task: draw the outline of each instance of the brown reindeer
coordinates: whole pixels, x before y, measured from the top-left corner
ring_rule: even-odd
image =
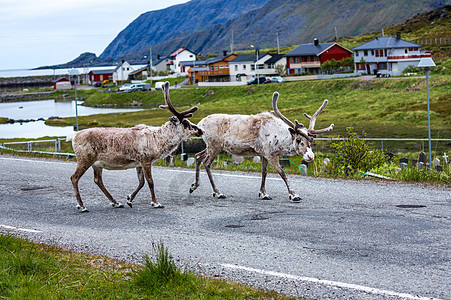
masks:
[[[195,136],[200,136],[204,133],[202,129],[188,120],[198,108],[196,106],[179,113],[173,106],[169,97],[169,82],[165,82],[163,89],[166,105],[160,105],[161,109],[169,109],[172,114],[168,121],[160,127],[154,127],[140,124],[132,128],[96,128],[86,129],[78,132],[68,139],[72,139],[72,143],[77,159],[77,167],[71,178],[76,198],[78,202],[77,208],[82,209],[82,213],[88,211],[82,201],[78,187],[78,183],[83,174],[92,166],[94,173],[94,181],[110,201],[115,209],[124,206],[115,200],[105,187],[102,180],[102,169],[116,170],[136,168],[139,180],[139,184],[135,191],[127,197],[127,204],[132,208],[132,201],[144,184],[144,179],[148,182],[152,199],[152,207],[160,208],[164,207],[156,199],[151,169],[153,163],[173,152],[184,138]]]
[[[288,189],[289,199],[294,202],[298,202],[302,200],[290,187],[285,173],[278,161],[278,156],[291,156],[296,154],[301,155],[306,162],[312,161],[314,157],[311,146],[314,137],[318,134],[332,130],[334,125],[332,124],[327,128],[319,130],[314,129],[316,118],[327,105],[327,99],[313,116],[305,115],[311,121],[307,130],[296,119],[294,123],[281,114],[276,104],[280,93],[274,92],[272,102],[274,114],[266,112],[255,115],[238,115],[216,114],[210,115],[201,120],[197,125],[204,129],[205,133],[202,138],[207,145],[206,149],[196,154],[196,169],[195,182],[191,185],[190,194],[199,187],[199,178],[200,164],[203,163],[213,189],[213,196],[220,198],[226,198],[215,185],[210,168],[214,159],[221,151],[240,156],[262,156],[262,180],[259,195],[260,199],[272,199],[266,192],[265,185],[268,163],[277,171],[284,181]]]

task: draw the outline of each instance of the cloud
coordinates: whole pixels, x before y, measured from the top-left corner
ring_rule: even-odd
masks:
[[[0,0],[0,58],[0,69],[34,67],[68,62],[84,52],[93,52],[99,55],[116,36],[122,30],[142,13],[153,10],[160,9],[177,4],[187,2],[187,0],[162,0],[158,1],[140,0],[62,0]]]

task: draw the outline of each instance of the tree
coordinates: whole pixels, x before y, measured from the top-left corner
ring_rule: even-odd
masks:
[[[286,65],[278,64],[275,67],[275,71],[279,76],[283,76],[286,75]]]

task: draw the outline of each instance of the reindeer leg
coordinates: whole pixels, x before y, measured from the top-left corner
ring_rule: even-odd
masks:
[[[268,160],[262,156],[262,180],[259,194],[259,198],[262,200],[269,200],[273,199],[266,193],[265,185],[268,167]]]
[[[80,179],[90,166],[90,164],[83,164],[80,159],[77,164],[76,170],[74,172],[71,176],[71,180],[75,194],[78,203],[77,208],[78,209],[82,209],[82,212],[88,212],[81,198],[78,185]]]
[[[220,151],[210,152],[207,151],[207,154],[205,159],[203,163],[208,176],[212,187],[214,192],[213,193],[213,197],[217,197],[219,199],[224,199],[227,197],[219,191],[215,185],[211,172],[211,168],[210,168],[212,163],[219,152]]]
[[[199,176],[201,164],[204,159],[205,159],[206,155],[207,149],[204,149],[204,150],[200,152],[195,155],[196,159],[196,165],[195,182],[191,185],[190,190],[190,194],[194,192],[198,187],[200,185],[199,182]]]
[[[157,208],[164,208],[164,206],[159,203],[156,198],[154,190],[154,184],[153,179],[151,173],[151,163],[146,163],[148,164],[143,164],[142,168],[143,168],[145,178],[148,183],[151,193],[152,201],[151,203],[152,207]]]
[[[296,195],[294,191],[291,188],[288,182],[288,179],[283,169],[280,165],[278,161],[277,157],[271,157],[267,160],[269,160],[269,162],[278,173],[284,181],[287,187],[289,195],[289,199],[293,202],[299,202],[302,200],[300,196]]]
[[[139,184],[135,191],[131,194],[127,196],[127,203],[131,208],[132,206],[132,202],[133,200],[144,185],[145,181],[144,174],[141,166],[136,168],[138,178],[139,180]]]
[[[94,175],[94,181],[102,191],[105,195],[112,203],[113,208],[121,208],[125,207],[120,203],[116,201],[108,191],[104,185],[103,183],[102,176],[102,171],[103,169],[99,167],[97,167],[93,165]]]

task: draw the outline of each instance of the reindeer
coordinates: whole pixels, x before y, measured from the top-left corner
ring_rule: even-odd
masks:
[[[266,112],[255,115],[238,115],[216,114],[210,115],[201,120],[197,125],[204,129],[206,133],[202,137],[207,146],[204,150],[196,154],[196,168],[195,181],[190,188],[190,193],[194,192],[199,186],[199,172],[202,161],[213,189],[213,197],[226,198],[215,185],[210,168],[214,159],[221,151],[240,156],[262,156],[262,177],[259,198],[263,200],[270,200],[271,198],[266,192],[265,185],[268,163],[277,171],[284,181],[287,187],[290,201],[300,202],[301,198],[293,191],[288,183],[287,176],[278,161],[278,156],[291,156],[296,154],[301,155],[306,162],[312,161],[314,157],[311,147],[315,135],[333,130],[334,124],[324,129],[316,130],[314,128],[317,117],[329,102],[325,99],[322,105],[313,116],[303,113],[311,121],[307,130],[296,119],[294,123],[284,116],[277,107],[279,92],[274,92],[272,100],[273,114]]]
[[[132,201],[144,184],[144,177],[147,181],[150,189],[152,200],[152,207],[163,208],[156,198],[154,190],[154,184],[151,172],[151,168],[153,163],[173,152],[184,138],[195,136],[200,136],[204,133],[202,129],[188,120],[198,108],[197,106],[179,113],[173,106],[169,97],[169,82],[165,82],[163,89],[166,105],[159,105],[163,109],[167,109],[173,114],[166,123],[159,127],[146,126],[142,124],[131,128],[93,128],[80,131],[68,138],[72,143],[77,159],[77,167],[71,178],[72,183],[78,203],[77,208],[84,212],[88,211],[82,201],[78,187],[78,183],[83,174],[92,166],[94,173],[94,181],[111,202],[114,208],[125,207],[113,198],[104,185],[102,179],[102,169],[116,170],[136,168],[139,180],[139,184],[135,191],[127,197],[127,204],[132,208]]]

